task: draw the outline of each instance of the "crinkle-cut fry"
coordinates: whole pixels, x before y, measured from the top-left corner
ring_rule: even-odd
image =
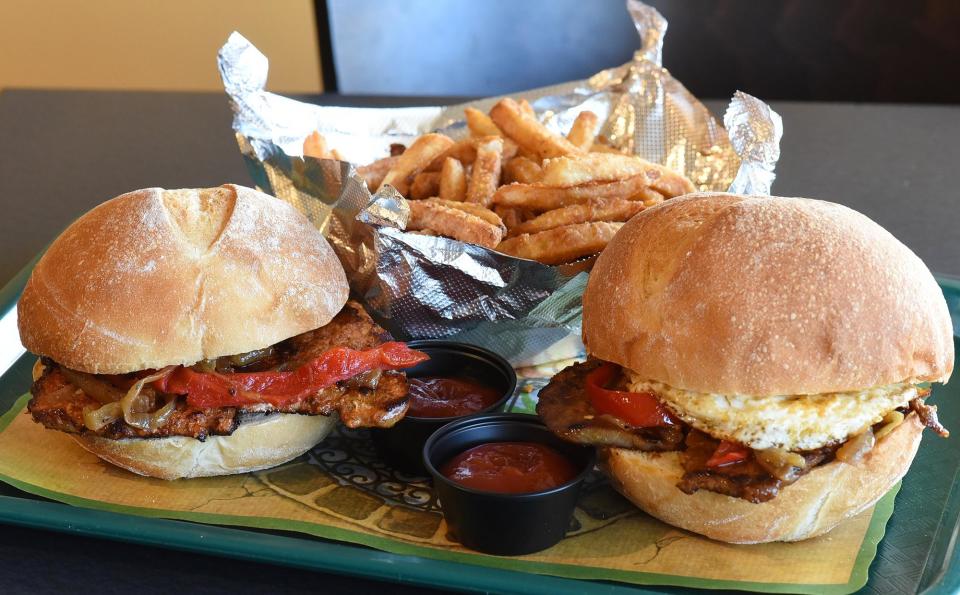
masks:
[[[506,162],[503,168],[503,182],[508,183],[518,182],[530,184],[540,181],[542,173],[542,169],[539,163],[529,158],[519,155]]]
[[[342,155],[335,149],[330,149],[325,138],[319,131],[315,130],[309,135],[305,139],[303,143],[303,155],[319,159],[328,159],[343,160]]]
[[[565,138],[549,131],[532,115],[525,112],[517,102],[508,97],[499,101],[490,111],[490,115],[495,124],[503,131],[505,135],[515,141],[520,147],[537,155],[540,159],[578,153],[582,151]]]
[[[466,201],[488,207],[492,202],[492,196],[500,184],[503,141],[501,137],[493,137],[486,141],[477,145],[477,156],[474,162],[467,190]]]
[[[431,197],[437,196],[439,192],[440,172],[421,172],[415,176],[409,190],[410,198],[415,199],[425,199]]]
[[[490,248],[495,247],[501,240],[503,236],[503,231],[501,227],[490,223],[472,214],[457,208],[453,208],[432,200],[422,200],[418,201],[407,201],[410,208],[410,217],[407,224],[407,230],[416,231],[429,230],[440,235]]]
[[[585,203],[572,205],[549,211],[529,220],[509,228],[508,236],[537,233],[562,226],[595,221],[606,221],[619,222],[626,221],[646,207],[643,202],[611,198],[591,199]]]
[[[398,158],[394,165],[383,179],[381,185],[390,184],[406,197],[409,189],[409,180],[418,173],[423,170],[440,154],[454,144],[453,140],[442,134],[430,133],[418,137]]]
[[[501,218],[498,214],[491,210],[478,204],[466,202],[450,200],[446,200],[441,198],[430,198],[425,202],[435,203],[447,207],[461,210],[479,218],[490,224],[501,228],[502,232],[506,233],[506,228]]]
[[[624,223],[602,222],[588,222],[559,227],[533,234],[525,234],[505,240],[497,246],[497,250],[506,254],[529,259],[552,265],[567,263],[602,251]]]
[[[368,188],[372,190],[379,188],[384,178],[388,172],[395,164],[400,156],[393,156],[383,158],[366,165],[357,167],[357,174],[365,180]]]
[[[462,201],[466,198],[467,182],[466,173],[462,163],[458,160],[451,157],[447,157],[444,162],[440,175],[438,194],[440,198],[456,201]]]
[[[498,205],[524,208],[542,212],[570,205],[583,203],[591,199],[608,197],[613,198],[640,200],[644,202],[661,200],[663,196],[649,188],[650,180],[642,173],[626,179],[609,182],[593,182],[570,186],[548,186],[542,183],[528,184],[513,184],[501,186],[494,195],[493,202]]]
[[[595,139],[598,129],[598,117],[593,111],[585,110],[579,114],[573,123],[570,130],[567,135],[567,139],[573,144],[584,151],[590,151]]]

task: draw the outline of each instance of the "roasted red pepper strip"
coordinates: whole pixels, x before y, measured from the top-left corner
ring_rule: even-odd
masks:
[[[614,377],[618,370],[618,365],[611,363],[605,363],[589,373],[585,382],[588,395],[594,408],[598,413],[611,415],[620,419],[635,427],[650,427],[675,425],[678,421],[661,403],[655,394],[651,392],[638,393],[612,390],[604,388]]]
[[[161,392],[186,395],[188,406],[199,409],[251,405],[267,403],[276,407],[292,404],[326,387],[371,370],[394,370],[408,368],[428,359],[427,354],[408,348],[403,342],[389,342],[372,349],[360,351],[344,347],[334,348],[292,371],[276,372],[230,373],[226,374],[197,372],[189,368],[179,367],[167,376],[154,382],[153,386]]]
[[[723,440],[711,456],[706,462],[706,466],[714,468],[721,467],[743,462],[749,457],[750,449],[737,443]]]

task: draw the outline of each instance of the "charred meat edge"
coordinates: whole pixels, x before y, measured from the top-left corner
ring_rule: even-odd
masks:
[[[28,404],[28,410],[36,421],[49,428],[72,433],[96,435],[112,439],[187,436],[202,440],[208,436],[232,434],[245,416],[275,412],[320,415],[339,413],[341,420],[350,427],[369,426],[388,427],[401,418],[406,409],[407,378],[400,372],[366,373],[326,388],[307,399],[280,409],[269,407],[226,407],[200,410],[189,408],[183,399],[178,400],[176,409],[164,425],[156,430],[142,430],[118,420],[94,432],[83,426],[84,407],[99,407],[100,403],[79,390],[67,377],[83,376],[96,383],[121,382],[112,389],[125,392],[124,377],[96,376],[66,370],[48,358],[42,358],[44,371],[31,388],[33,397]],[[239,372],[293,369],[337,346],[364,349],[372,348],[392,339],[388,333],[376,324],[357,302],[350,301],[330,323],[251,354],[239,354],[197,364],[195,369]]]

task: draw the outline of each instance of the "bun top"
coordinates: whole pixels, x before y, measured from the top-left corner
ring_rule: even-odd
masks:
[[[690,391],[763,396],[849,391],[908,381],[947,381],[952,370],[954,357],[952,324],[942,292],[922,261],[887,231],[862,214],[833,203],[800,198],[752,197],[704,192],[673,199],[641,212],[624,225],[595,263],[583,299],[583,339],[590,355],[625,366],[643,377]]]
[[[201,360],[255,350],[326,324],[344,305],[349,293],[344,271],[327,241],[308,220],[287,203],[251,189],[228,184],[218,188],[168,190],[153,188],[134,191],[105,202],[75,221],[57,238],[37,264],[18,303],[18,323],[22,343],[29,351],[49,357],[69,368],[92,373],[123,373],[175,364],[189,365]]]

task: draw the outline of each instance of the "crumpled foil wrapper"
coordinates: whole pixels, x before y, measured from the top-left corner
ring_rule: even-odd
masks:
[[[451,106],[400,108],[363,108],[319,106],[266,92],[268,59],[236,31],[219,51],[219,69],[235,115],[233,126],[241,151],[257,187],[298,207],[324,232],[342,261],[352,289],[376,319],[398,338],[450,338],[481,345],[506,356],[516,367],[580,356],[581,297],[590,261],[552,267],[450,239],[403,232],[409,213],[401,197],[390,188],[372,196],[354,167],[389,155],[390,143],[408,144],[422,133],[438,131],[457,139],[468,135],[462,110],[469,105],[487,112],[500,96]],[[630,62],[582,80],[510,95],[529,100],[547,128],[565,133],[582,110],[595,111],[601,123],[600,134],[613,146],[685,173],[700,189],[769,195],[782,136],[782,120],[767,104],[738,91],[728,106],[723,125],[660,64],[667,21],[653,8],[635,0],[626,2],[643,44]],[[317,129],[347,162],[302,157],[303,139]]]

